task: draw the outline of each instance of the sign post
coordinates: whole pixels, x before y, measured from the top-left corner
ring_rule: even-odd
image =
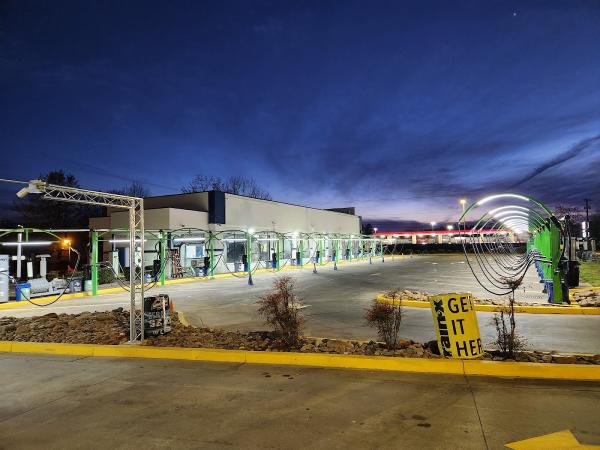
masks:
[[[480,358],[483,354],[483,348],[473,302],[470,293],[453,293],[437,295],[430,297],[430,303],[436,330],[440,355],[452,358],[469,359]]]

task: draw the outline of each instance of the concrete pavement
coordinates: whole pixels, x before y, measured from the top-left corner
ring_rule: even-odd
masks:
[[[55,449],[76,448],[257,448],[360,449],[364,448],[449,449],[501,449],[506,443],[567,429],[583,444],[600,444],[600,386],[596,383],[534,381],[325,369],[237,364],[97,358],[79,358],[35,355],[1,354],[2,380],[0,384],[0,448],[20,449],[37,448]]]
[[[340,265],[338,271],[333,271],[331,265],[318,268],[318,274],[313,274],[309,268],[277,273],[262,273],[254,276],[255,286],[248,286],[246,278],[231,278],[157,286],[151,292],[167,292],[174,301],[177,309],[185,313],[187,319],[194,325],[244,330],[264,329],[264,325],[257,316],[255,302],[257,298],[271,288],[272,281],[278,276],[289,275],[296,279],[299,292],[309,307],[304,310],[308,318],[306,330],[307,335],[336,338],[371,339],[376,337],[374,331],[366,326],[363,319],[365,309],[378,293],[395,288],[437,292],[470,291],[482,297],[485,293],[476,283],[461,255],[432,255],[398,259],[387,258],[385,264],[375,258],[372,265],[365,262]],[[519,314],[518,319],[519,331],[527,338],[531,348],[548,351],[600,353],[600,316],[576,316]],[[128,292],[61,301],[47,308],[31,306],[8,310],[0,310],[0,315],[28,316],[54,312],[76,313],[85,311],[111,309],[128,306]],[[434,330],[430,311],[425,309],[406,308],[401,331],[402,337],[423,341],[434,339]],[[536,301],[543,297],[535,272],[531,270],[525,282],[526,292],[517,293],[518,300]],[[490,342],[495,334],[489,323],[491,313],[477,313],[484,343]]]

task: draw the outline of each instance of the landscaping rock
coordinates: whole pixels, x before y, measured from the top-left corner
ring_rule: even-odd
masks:
[[[556,355],[552,357],[552,362],[560,364],[576,364],[578,361],[576,356],[570,355],[564,355],[558,356],[560,355]]]
[[[437,341],[433,340],[424,345],[408,339],[400,339],[396,351],[389,351],[383,343],[372,341],[349,341],[341,339],[301,338],[296,346],[290,348],[274,332],[258,331],[244,333],[219,329],[184,326],[179,322],[177,313],[172,314],[172,331],[166,335],[148,337],[143,344],[147,346],[168,347],[211,348],[274,352],[287,351],[299,351],[305,353],[326,353],[364,355],[374,355],[390,357],[441,358],[437,353]],[[108,312],[86,313],[72,315],[51,313],[44,316],[29,318],[0,317],[0,341],[56,342],[61,343],[90,343],[115,345],[125,343],[129,336],[129,313],[121,308]],[[515,359],[520,361],[568,364],[600,364],[600,355],[561,355],[556,352],[534,352],[520,352]],[[501,361],[506,359],[496,350],[486,350],[483,359]]]
[[[327,345],[327,351],[337,353],[344,353],[352,351],[354,347],[353,344],[347,341],[337,340],[327,340],[326,347]]]

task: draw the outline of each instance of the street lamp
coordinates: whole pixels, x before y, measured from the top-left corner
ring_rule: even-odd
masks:
[[[448,230],[450,231],[454,229],[453,225],[447,225],[446,229],[447,227],[447,231]]]
[[[464,214],[465,211],[466,199],[462,198],[464,199],[460,199],[459,201],[462,206],[462,210]]]
[[[432,221],[433,222],[430,222],[432,230],[433,231],[434,229],[435,224],[436,226],[436,222]]]
[[[376,234],[378,230],[378,229],[379,228],[375,227],[372,229],[374,230],[374,234]]]

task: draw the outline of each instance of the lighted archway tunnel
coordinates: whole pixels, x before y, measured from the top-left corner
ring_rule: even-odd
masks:
[[[497,295],[503,295],[513,292],[521,283],[530,267],[534,266],[551,303],[561,303],[568,300],[568,286],[574,284],[572,273],[577,267],[577,263],[569,259],[570,229],[568,217],[559,220],[547,206],[530,196],[512,193],[503,193],[484,197],[469,205],[461,216],[457,224],[467,263],[479,284],[488,292]],[[508,238],[510,234],[527,243],[522,251]],[[484,240],[482,230],[490,230],[489,237]]]

